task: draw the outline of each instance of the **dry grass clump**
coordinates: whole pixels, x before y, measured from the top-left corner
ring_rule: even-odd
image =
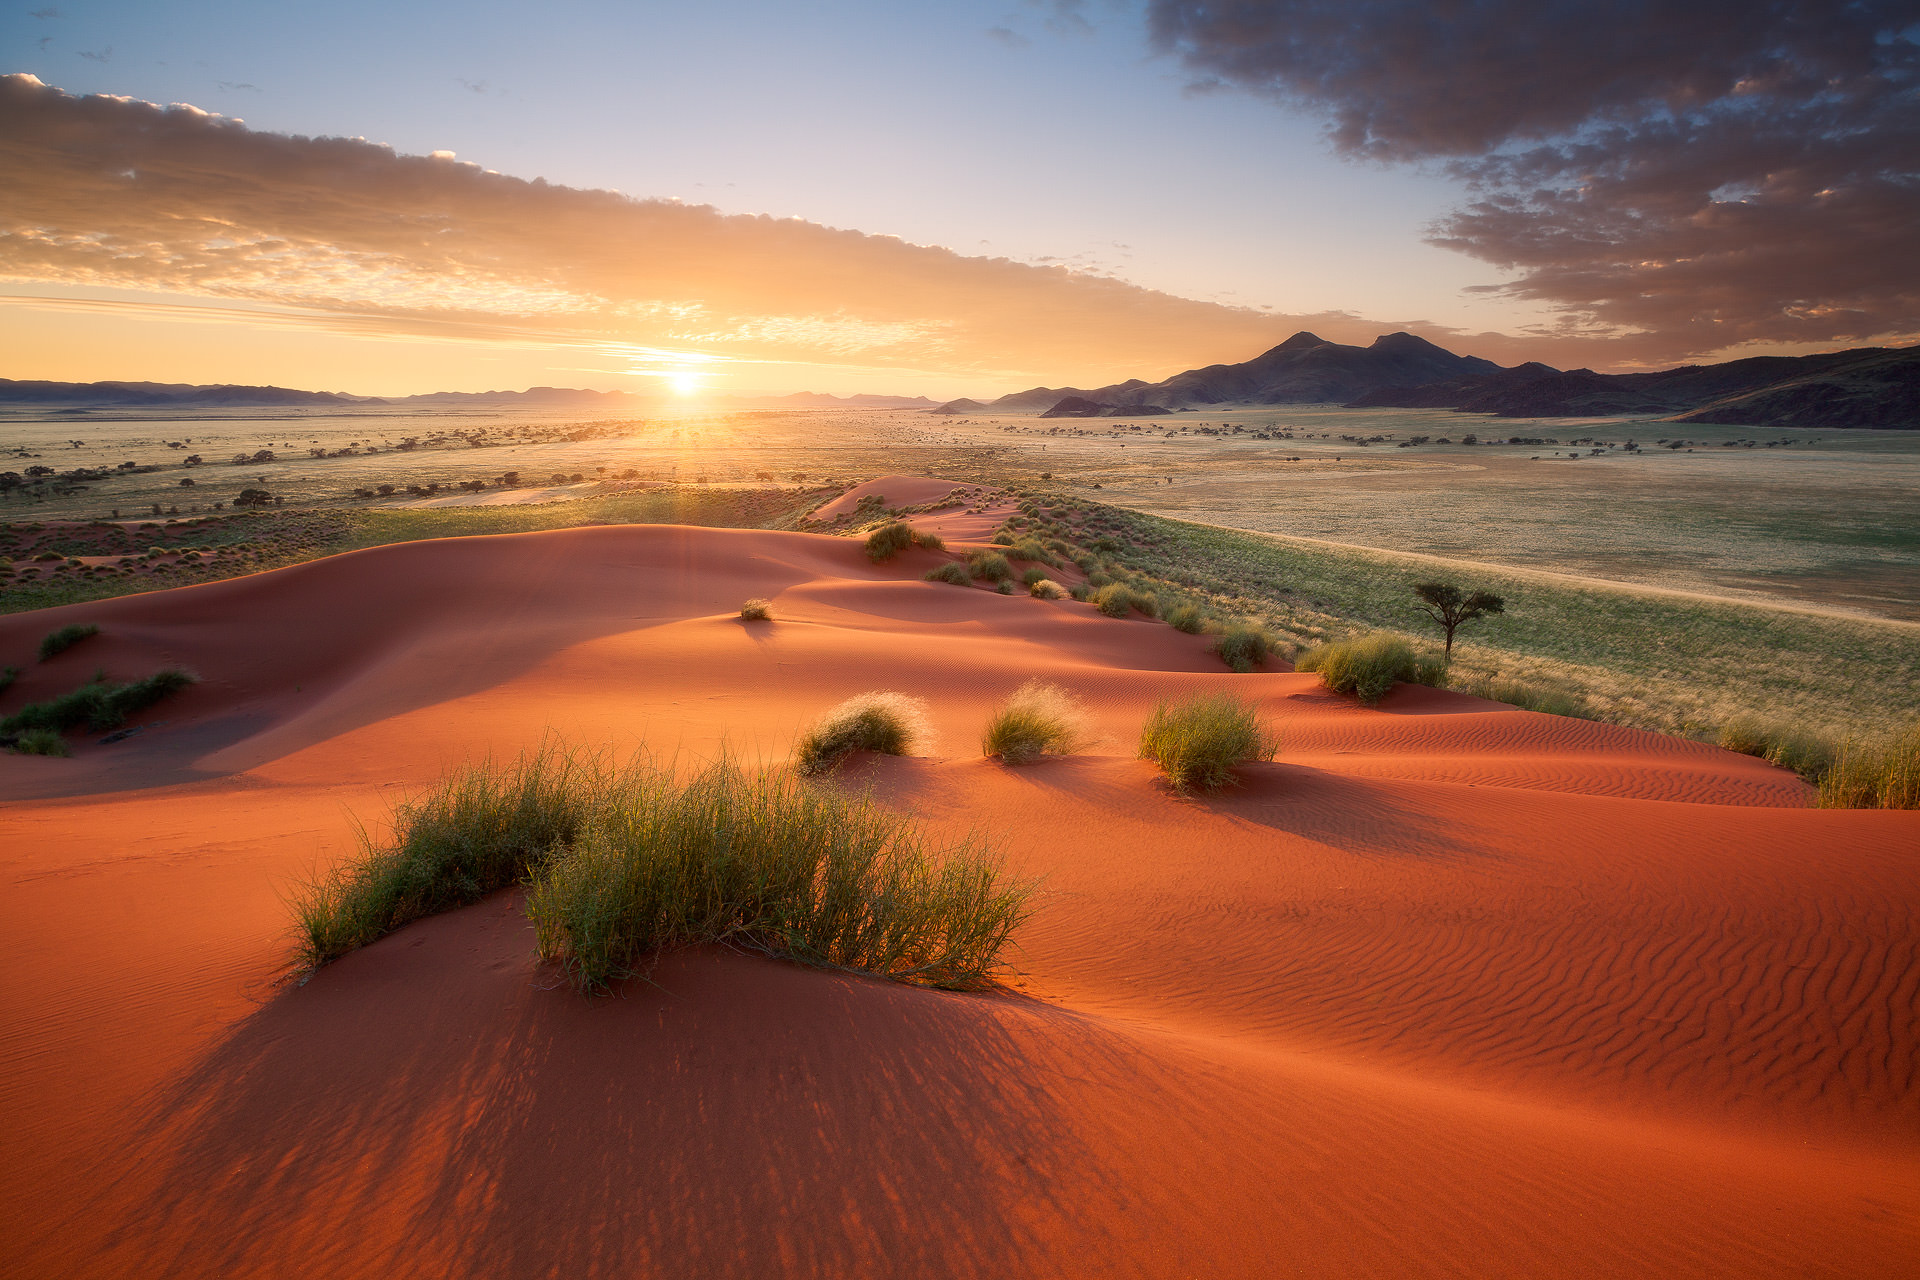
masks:
[[[43,662],[73,646],[80,641],[99,634],[99,626],[92,624],[70,624],[47,634],[39,644],[38,659]]]
[[[877,563],[887,560],[900,551],[916,546],[932,550],[944,549],[944,541],[934,534],[920,532],[904,522],[892,521],[874,530],[865,540],[865,551],[869,558]]]
[[[850,698],[834,707],[801,733],[795,747],[794,765],[803,776],[831,771],[850,751],[862,750],[902,757],[931,742],[933,736],[924,700],[896,692],[872,691]]]
[[[1052,580],[1043,577],[1029,584],[1028,592],[1031,597],[1047,600],[1055,600],[1065,597],[1068,593],[1062,585]]]
[[[1445,679],[1445,665],[1438,659],[1422,659],[1405,639],[1390,633],[1378,632],[1360,638],[1317,646],[1295,659],[1296,670],[1319,672],[1325,687],[1336,693],[1354,693],[1363,705],[1376,706],[1397,681],[1440,685]]]
[[[1835,752],[1832,765],[1820,779],[1817,806],[1824,808],[1920,809],[1920,720],[1904,731],[1879,740],[1861,740],[1850,737],[1842,741]]]
[[[744,621],[772,621],[772,606],[770,600],[763,598],[752,598],[742,604],[739,611],[739,618]]]
[[[181,669],[165,669],[143,679],[119,684],[107,681],[99,674],[82,687],[44,702],[27,704],[0,721],[0,734],[21,734],[37,730],[58,734],[83,726],[97,732],[121,727],[127,718],[168,696],[197,682],[197,677]]]
[[[992,985],[1006,943],[1026,915],[1032,885],[1008,879],[989,850],[973,842],[931,848],[906,820],[863,800],[807,787],[788,772],[746,773],[723,759],[686,782],[638,757],[623,766],[548,746],[504,769],[469,766],[394,811],[392,842],[377,846],[364,838],[361,857],[305,889],[295,902],[306,961],[316,967],[417,918],[472,902],[494,890],[525,881],[541,957],[561,963],[575,986],[588,991],[636,972],[659,947],[699,941],[742,945],[808,963],[855,969],[902,981],[957,990]]]
[[[1449,682],[1448,687],[1466,694],[1540,713],[1573,718],[1596,719],[1593,709],[1579,693],[1560,685],[1527,682],[1496,676],[1487,676],[1460,682]]]
[[[970,577],[995,582],[1006,581],[1013,576],[1010,564],[1005,556],[998,552],[981,549],[969,553],[967,561]]]
[[[982,754],[1012,765],[1028,763],[1049,755],[1070,755],[1090,740],[1089,719],[1083,704],[1066,690],[1038,679],[1028,680],[995,711],[982,737]]]
[[[1236,623],[1229,626],[1214,642],[1212,650],[1229,668],[1238,673],[1248,673],[1254,671],[1271,657],[1274,647],[1272,638],[1260,627],[1246,623]]]
[[[922,577],[928,581],[938,581],[960,586],[968,586],[972,579],[966,567],[957,562],[949,561],[926,572]]]
[[[1233,781],[1232,767],[1245,762],[1271,760],[1279,748],[1279,737],[1260,722],[1255,703],[1224,694],[1193,697],[1177,703],[1160,702],[1141,733],[1139,756],[1157,762],[1174,790],[1183,794],[1193,790],[1216,790]]]
[[[1826,735],[1755,715],[1736,716],[1723,726],[1717,743],[1725,749],[1760,758],[1778,766],[1790,769],[1810,781],[1816,781],[1831,768],[1835,755],[1835,744]]]

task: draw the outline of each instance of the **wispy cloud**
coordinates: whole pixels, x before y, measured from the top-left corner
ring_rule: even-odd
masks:
[[[1249,356],[1301,326],[1352,339],[1380,331],[1348,315],[1280,316],[1166,295],[1080,271],[983,258],[790,219],[724,215],[709,207],[558,186],[491,173],[446,154],[410,157],[362,140],[271,135],[188,106],[67,95],[24,75],[0,79],[0,277],[23,282],[118,288],[237,300],[354,317],[368,328],[451,324],[542,333],[559,342],[592,341],[717,353],[741,360],[931,369],[995,378],[1106,379]]]

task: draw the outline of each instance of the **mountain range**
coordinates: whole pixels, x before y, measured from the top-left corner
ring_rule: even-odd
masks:
[[[438,392],[401,397],[378,397],[262,386],[109,381],[86,383],[0,379],[0,405],[61,407],[82,410],[100,408],[356,408],[389,406],[407,408],[548,408],[587,411],[636,411],[656,408],[664,402],[661,397],[628,392],[534,386],[524,391]],[[874,395],[836,396],[807,392],[780,396],[726,397],[701,402],[731,408],[802,409],[849,408],[888,409],[924,409],[934,404],[929,398]]]
[[[1646,373],[1607,375],[1584,369],[1564,371],[1533,362],[1508,369],[1476,357],[1458,355],[1407,332],[1385,334],[1366,347],[1337,344],[1303,331],[1250,361],[1189,370],[1152,384],[1138,379],[1093,389],[1036,387],[988,402],[953,401],[930,412],[1034,412],[1057,417],[1121,416],[1205,406],[1331,403],[1354,407],[1441,408],[1506,417],[1574,417],[1636,415],[1735,425],[1920,429],[1920,347],[1860,349],[1800,357],[1760,357]]]

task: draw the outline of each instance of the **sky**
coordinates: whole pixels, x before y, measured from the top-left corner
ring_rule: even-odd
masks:
[[[1249,358],[1300,329],[1355,343],[1401,328],[1489,359],[1614,369],[1914,340],[1920,329],[1919,2],[1842,4],[1347,0],[946,3],[552,0],[545,5],[26,1],[0,11],[0,376],[263,383],[379,394],[557,385],[673,392],[991,395],[1036,384],[1087,386]]]

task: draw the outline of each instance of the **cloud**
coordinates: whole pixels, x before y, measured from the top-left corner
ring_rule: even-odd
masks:
[[[1920,333],[1920,256],[1912,248],[1920,216],[1920,59],[1912,0],[1871,0],[1816,6],[1793,0],[1628,0],[1483,0],[1464,6],[1409,0],[1152,0],[1148,21],[1157,46],[1177,53],[1202,80],[1251,90],[1326,116],[1333,145],[1358,159],[1437,164],[1468,184],[1470,202],[1434,229],[1433,240],[1519,274],[1493,290],[1561,308],[1561,335],[1613,335],[1619,347],[1676,356],[1752,341],[1821,343]]]
[[[987,29],[986,33],[989,38],[1009,49],[1024,49],[1030,47],[1032,42],[1029,38],[1006,26],[994,26]]]
[[[559,186],[495,174],[446,154],[410,157],[362,140],[274,135],[186,106],[163,107],[118,97],[73,97],[26,76],[0,77],[0,278],[32,285],[132,290],[362,317],[367,326],[451,325],[545,335],[558,342],[604,342],[706,351],[733,359],[927,370],[998,380],[1098,382],[1250,356],[1304,326],[1340,340],[1368,340],[1381,329],[1349,315],[1283,316],[1189,300],[1066,269],[976,257],[791,219],[724,215],[709,207]]]

